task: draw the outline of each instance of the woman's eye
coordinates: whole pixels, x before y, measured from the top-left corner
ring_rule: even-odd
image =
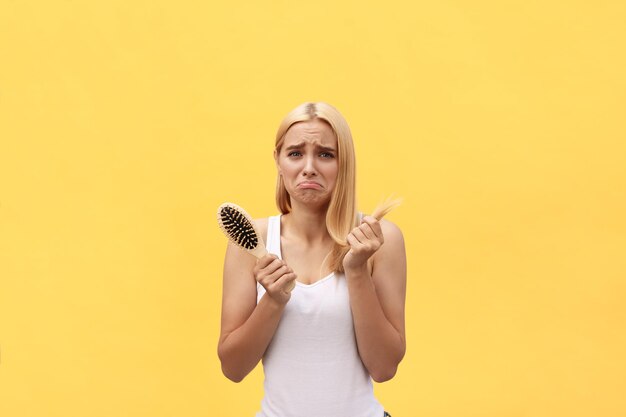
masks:
[[[334,158],[334,155],[332,153],[324,152],[319,155],[323,157],[324,158]]]
[[[288,156],[299,156],[302,154],[298,151],[293,151],[289,153],[288,152]]]

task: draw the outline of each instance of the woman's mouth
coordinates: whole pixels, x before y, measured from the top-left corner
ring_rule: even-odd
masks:
[[[298,184],[297,188],[304,189],[322,189],[321,185],[318,183],[311,181],[305,181]]]

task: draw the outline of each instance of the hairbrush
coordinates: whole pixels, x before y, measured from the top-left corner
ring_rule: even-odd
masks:
[[[260,258],[267,254],[264,242],[261,236],[248,213],[242,208],[236,204],[227,202],[219,206],[217,216],[219,227],[231,242],[255,256],[255,257]]]
[[[229,240],[236,245],[258,258],[265,256],[268,253],[262,238],[248,213],[241,207],[233,203],[224,203],[218,207],[217,217],[218,223],[220,228]],[[284,291],[291,292],[295,287],[295,281],[294,279]]]

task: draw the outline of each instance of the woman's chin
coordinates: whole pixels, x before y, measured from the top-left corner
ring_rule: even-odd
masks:
[[[290,196],[293,203],[295,201],[304,205],[311,206],[317,206],[322,207],[327,205],[330,201],[330,196],[319,192],[319,190],[299,190],[297,192]],[[312,193],[311,191],[316,191]]]

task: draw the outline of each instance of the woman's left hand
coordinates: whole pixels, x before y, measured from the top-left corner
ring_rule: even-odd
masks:
[[[347,270],[365,267],[369,258],[381,247],[384,242],[382,230],[379,221],[375,218],[371,216],[365,216],[359,226],[353,229],[347,237],[347,241],[350,245],[350,249],[343,260],[344,270]]]

